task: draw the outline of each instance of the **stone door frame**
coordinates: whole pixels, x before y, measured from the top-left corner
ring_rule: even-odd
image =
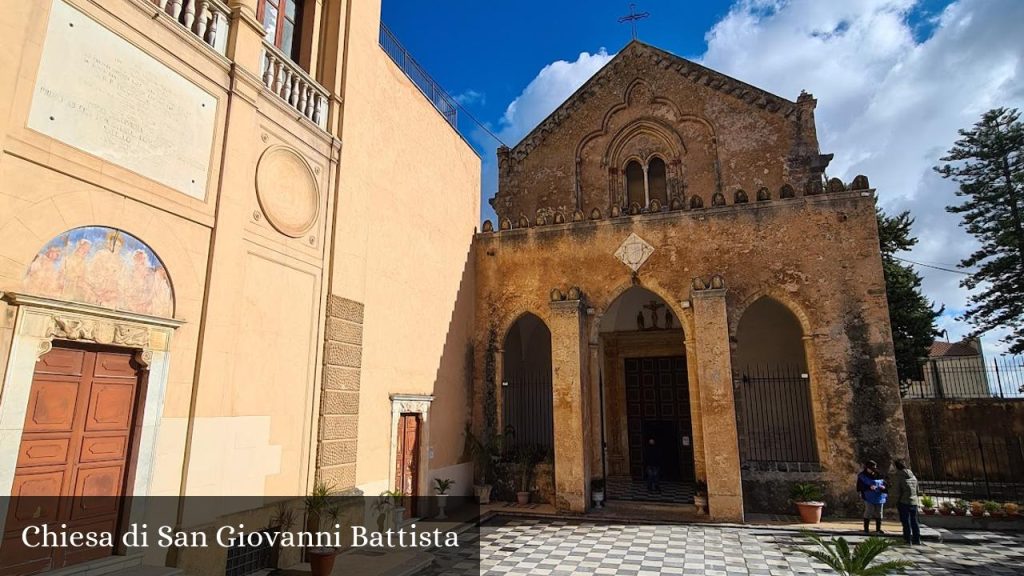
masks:
[[[0,298],[16,310],[11,344],[7,358],[0,398],[0,495],[7,496],[11,494],[31,387],[37,361],[52,348],[54,340],[93,343],[135,351],[135,358],[147,374],[142,427],[135,465],[134,481],[127,496],[144,497],[148,495],[152,480],[156,444],[168,379],[171,335],[184,321],[111,310],[91,305],[66,302],[42,297],[7,292],[0,294]],[[130,522],[140,522],[144,513],[144,498],[131,498]],[[0,507],[0,518],[6,518],[8,498],[3,498]]]
[[[430,472],[430,429],[429,410],[434,399],[434,395],[410,394],[402,394],[396,393],[390,395],[391,411],[388,478],[388,490],[394,489],[396,479],[395,472],[397,463],[398,437],[398,424],[402,414],[417,414],[419,418],[419,464],[416,481],[418,494],[422,496],[430,496],[427,480]]]

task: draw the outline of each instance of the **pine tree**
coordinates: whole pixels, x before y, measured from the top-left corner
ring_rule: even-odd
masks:
[[[941,160],[948,163],[935,168],[936,172],[960,184],[956,195],[965,199],[961,205],[947,207],[948,212],[962,214],[961,226],[981,242],[981,247],[959,263],[961,268],[974,269],[960,284],[970,290],[980,290],[970,295],[964,317],[974,328],[974,336],[999,327],[1009,328],[1010,333],[1004,340],[1013,354],[1024,352],[1024,201],[1024,127],[1017,109],[998,108],[986,112],[972,129],[958,131],[961,137]]]
[[[943,309],[934,310],[931,304],[921,292],[921,277],[912,267],[897,260],[895,256],[896,252],[910,250],[919,241],[910,233],[914,220],[905,211],[894,217],[888,217],[879,209],[877,213],[880,247],[898,375],[901,382],[921,379],[919,359],[926,357],[937,332],[935,320],[942,313]]]

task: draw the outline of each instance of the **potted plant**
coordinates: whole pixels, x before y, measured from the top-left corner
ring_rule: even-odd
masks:
[[[265,531],[270,532],[287,532],[295,525],[296,510],[288,506],[287,502],[279,502],[276,506]],[[279,539],[273,545],[273,549],[271,563],[272,567],[278,567],[280,563],[281,548]]]
[[[936,513],[935,502],[935,498],[929,495],[922,495],[920,499],[923,512],[927,515],[933,515]]]
[[[953,504],[954,515],[963,516],[968,515],[969,505],[966,500],[961,499],[957,499]]]
[[[374,509],[378,512],[377,523],[379,530],[383,531],[389,527],[400,528],[404,520],[405,508],[403,504],[403,500],[406,496],[400,489],[383,491],[379,496],[377,501],[374,505]]]
[[[831,568],[841,576],[882,576],[911,567],[913,562],[905,560],[892,560],[874,564],[875,559],[896,545],[892,540],[876,537],[870,537],[851,547],[844,537],[825,538],[805,531],[805,536],[817,544],[816,549],[798,548],[801,552],[818,560]]]
[[[516,469],[517,475],[520,480],[520,489],[516,494],[518,504],[525,505],[529,503],[530,497],[530,487],[536,461],[536,452],[533,446],[519,446],[516,452]]]
[[[988,516],[997,517],[1001,517],[1004,515],[1003,511],[1003,507],[997,502],[989,500],[983,502],[983,515]]]
[[[698,480],[695,484],[694,504],[698,514],[704,514],[708,513],[708,493],[706,481]]]
[[[485,443],[472,433],[468,423],[465,428],[466,442],[466,449],[474,462],[476,477],[481,482],[474,485],[474,495],[478,498],[480,505],[489,504],[492,490],[496,459],[499,452],[496,441],[492,438]]]
[[[1017,503],[1011,502],[1006,502],[1003,506],[1005,512],[1008,517],[1016,517],[1019,513],[1020,507]]]
[[[449,478],[442,479],[440,478],[435,478],[435,491],[437,498],[439,512],[436,518],[439,519],[446,519],[447,517],[445,512],[447,501],[448,491],[455,482]]]
[[[314,484],[313,490],[304,500],[306,512],[306,530],[310,532],[317,532],[321,530],[325,519],[332,524],[336,521],[339,512],[338,507],[332,500],[334,489],[328,484],[319,481]],[[309,547],[306,551],[310,566],[312,576],[328,576],[333,569],[336,557],[341,549],[334,547]]]
[[[948,501],[942,501],[939,506],[939,511],[940,515],[947,516],[953,513],[953,504]]]
[[[591,482],[591,490],[592,498],[595,503],[596,508],[602,508],[602,504],[605,499],[605,479],[601,478],[594,478]]]
[[[985,515],[985,509],[984,502],[978,500],[970,502],[970,515],[976,517],[981,517]]]
[[[806,523],[815,524],[820,523],[822,512],[825,503],[821,501],[823,496],[821,488],[817,484],[811,483],[796,483],[791,490],[791,497],[798,509],[802,523]]]

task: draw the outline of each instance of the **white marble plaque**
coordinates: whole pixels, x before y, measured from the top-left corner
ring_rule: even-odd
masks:
[[[216,98],[116,34],[62,1],[56,0],[52,9],[28,121],[29,128],[201,200],[205,199],[216,116]]]

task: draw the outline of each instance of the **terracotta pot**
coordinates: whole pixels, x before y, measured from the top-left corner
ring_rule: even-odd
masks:
[[[825,505],[823,502],[796,502],[802,523],[809,524],[816,524],[821,522],[822,510]]]
[[[937,512],[935,508],[923,508],[923,511],[925,515],[933,515]]]
[[[312,576],[329,576],[332,572],[338,551],[333,549],[329,552],[322,552],[311,550],[307,552],[310,564]]]
[[[953,512],[949,509],[943,509],[939,508],[939,514],[944,516],[948,516]]]
[[[529,504],[530,498],[530,493],[531,492],[527,491],[516,492],[518,504],[523,505]]]

